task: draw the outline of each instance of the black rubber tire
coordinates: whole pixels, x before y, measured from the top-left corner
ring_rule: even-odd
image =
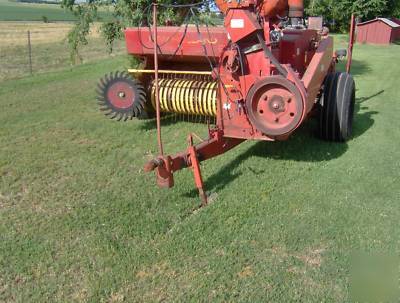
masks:
[[[320,101],[319,134],[321,139],[334,142],[345,142],[351,138],[352,132],[355,101],[355,83],[353,78],[350,74],[342,72],[336,72],[328,75],[325,80],[323,92]]]

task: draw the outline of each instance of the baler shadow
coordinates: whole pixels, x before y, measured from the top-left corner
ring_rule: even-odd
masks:
[[[351,71],[350,73],[354,76],[361,75],[372,71],[371,67],[365,61],[361,61],[356,59],[352,59],[352,64]]]
[[[351,71],[350,73],[354,76],[361,75],[372,71],[371,67],[365,61],[361,61],[356,59],[352,59],[352,64]],[[346,65],[347,61],[345,60],[338,62],[337,69],[339,71],[345,71],[346,69]]]
[[[172,125],[178,122],[187,122],[194,123],[205,124],[209,121],[210,124],[215,124],[215,118],[205,117],[197,115],[172,114],[163,114],[160,121],[162,126],[167,126]],[[141,122],[140,127],[142,130],[151,130],[156,129],[156,119],[154,118],[149,118],[151,119],[142,120],[142,124]]]
[[[239,165],[250,158],[256,157],[265,159],[268,158],[276,160],[289,160],[305,162],[315,162],[328,161],[339,157],[347,151],[348,145],[344,143],[332,143],[322,141],[309,135],[310,131],[310,125],[304,125],[289,141],[283,142],[258,142],[253,145],[244,152],[225,165],[216,173],[205,180],[205,187],[207,191],[218,192],[237,178],[241,176],[244,172],[237,169]],[[256,177],[265,173],[267,169],[261,168],[265,166],[258,162],[258,165],[254,167],[246,166],[245,171],[252,173]],[[193,197],[199,195],[195,189],[187,193],[186,196]]]
[[[216,192],[222,189],[244,173],[243,171],[238,171],[237,168],[243,162],[252,157],[267,158],[278,160],[290,160],[304,162],[316,162],[329,161],[337,158],[344,154],[348,148],[348,143],[335,143],[323,141],[311,135],[316,128],[316,120],[310,120],[297,131],[289,141],[283,142],[259,142],[253,145],[244,152],[225,165],[216,173],[205,180],[205,187],[207,191]],[[355,109],[353,139],[362,136],[374,123],[373,116],[379,113],[375,111],[367,111],[368,107],[361,105],[365,102],[384,93],[381,91],[370,96],[357,99]],[[267,171],[259,166],[255,167],[245,167],[255,176],[263,174]],[[197,189],[193,189],[184,195],[191,198],[198,196]]]
[[[374,122],[373,116],[379,113],[376,111],[368,111],[369,107],[362,105],[366,102],[379,96],[384,93],[384,90],[377,91],[378,92],[367,97],[356,98],[355,113],[353,129],[353,139],[359,137],[364,134],[367,130],[373,126]]]
[[[366,97],[357,98],[356,101],[357,104],[363,103],[380,95],[385,92],[385,90],[381,90],[376,93],[370,96]]]

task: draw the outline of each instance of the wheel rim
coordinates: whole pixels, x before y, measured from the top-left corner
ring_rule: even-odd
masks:
[[[108,90],[107,95],[108,99],[109,99],[111,104],[118,108],[122,109],[126,109],[132,106],[134,102],[135,94],[133,87],[127,83],[120,81],[122,82],[117,82],[111,85]]]
[[[127,72],[116,72],[114,73],[107,74],[99,81],[97,92],[97,97],[100,106],[100,110],[104,112],[106,116],[110,117],[112,119],[123,120],[125,121],[134,117],[138,117],[142,114],[146,101],[146,95],[145,90],[141,83],[135,79],[133,79]]]

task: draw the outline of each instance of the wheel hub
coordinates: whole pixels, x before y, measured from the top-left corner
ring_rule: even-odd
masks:
[[[130,75],[125,72],[118,72],[114,73],[110,73],[100,80],[97,91],[99,104],[103,107],[100,109],[113,119],[122,120],[131,119],[140,115],[144,107],[146,100],[146,94],[144,88],[139,81],[130,77]]]
[[[275,113],[284,112],[285,110],[285,102],[283,96],[273,95],[269,102],[268,100],[268,106],[271,112]],[[268,98],[268,92],[267,94],[263,94],[267,97],[264,98]]]
[[[113,105],[117,108],[124,109],[126,109],[132,106],[134,102],[135,94],[133,87],[127,83],[123,81],[119,81],[112,84],[109,88],[107,94],[108,98]]]

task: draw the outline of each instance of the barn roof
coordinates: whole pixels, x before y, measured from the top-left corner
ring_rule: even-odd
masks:
[[[358,26],[363,25],[364,25],[378,21],[382,21],[383,22],[389,26],[393,28],[399,28],[400,26],[398,23],[387,18],[378,18],[364,22],[358,24]]]

